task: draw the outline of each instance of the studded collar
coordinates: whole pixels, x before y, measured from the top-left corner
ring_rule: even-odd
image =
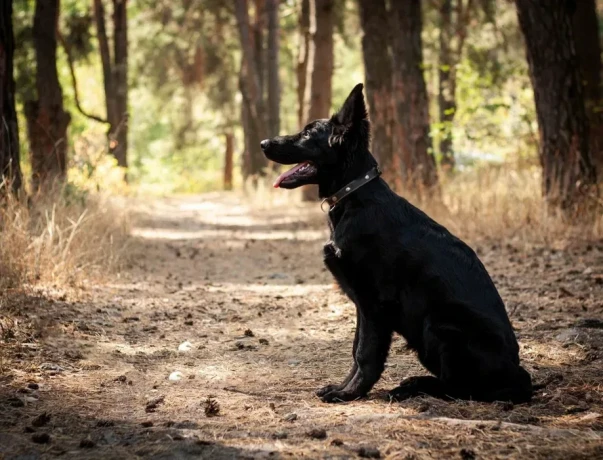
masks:
[[[328,211],[332,210],[342,199],[351,194],[374,179],[381,175],[381,171],[378,166],[376,166],[361,177],[350,182],[334,194],[324,199],[321,203],[321,209],[326,212],[324,208],[325,203],[329,206]]]

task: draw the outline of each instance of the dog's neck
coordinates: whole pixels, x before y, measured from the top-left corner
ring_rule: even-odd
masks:
[[[367,149],[362,151],[350,152],[347,157],[349,161],[341,167],[333,171],[329,171],[319,183],[319,196],[322,200],[336,193],[351,182],[361,177],[377,166],[377,161]]]

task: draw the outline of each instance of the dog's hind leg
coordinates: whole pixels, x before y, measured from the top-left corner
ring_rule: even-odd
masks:
[[[496,401],[507,402],[509,401],[518,404],[530,402],[533,394],[533,389],[529,373],[522,367],[509,362],[506,372],[485,379],[481,384],[477,385],[473,392],[473,399],[486,402],[492,402]]]

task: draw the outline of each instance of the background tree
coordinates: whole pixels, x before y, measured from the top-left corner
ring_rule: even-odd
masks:
[[[440,155],[440,163],[443,169],[448,171],[454,169],[454,157],[452,133],[452,126],[456,111],[456,69],[461,59],[467,35],[467,29],[474,4],[473,0],[439,0],[439,49],[438,72],[439,76],[438,99],[438,109],[440,128],[442,133],[439,145]]]
[[[319,118],[325,118],[330,115],[332,94],[332,82],[334,63],[334,52],[333,37],[335,20],[334,11],[334,0],[310,0],[310,26],[311,42],[309,62],[307,72],[306,103],[307,113],[304,117],[306,122]]]
[[[549,204],[572,216],[577,205],[586,204],[586,193],[593,190],[596,179],[596,171],[590,151],[588,118],[585,109],[583,88],[581,82],[571,21],[573,1],[550,2],[543,0],[516,0],[519,23],[525,39],[540,133],[540,159],[543,170],[543,192]]]
[[[304,107],[307,112],[303,116],[304,124],[311,120],[330,117],[331,108],[333,71],[334,67],[334,44],[333,37],[335,21],[335,0],[310,0],[310,29],[311,43],[309,52],[306,81],[306,90]],[[304,200],[315,200],[318,196],[317,186],[305,186],[304,191]]]
[[[70,122],[70,115],[63,109],[63,92],[59,81],[57,69],[57,39],[56,34],[59,15],[59,0],[37,0],[33,26],[33,37],[36,60],[36,70],[35,75],[37,99],[26,101],[25,112],[30,149],[30,156],[32,172],[32,189],[34,193],[51,187],[65,180],[68,142],[67,135],[67,128]]]
[[[366,91],[372,130],[372,136],[371,151],[378,160],[386,178],[395,181],[399,179],[399,162],[396,156],[392,139],[394,119],[394,98],[392,84],[392,64],[391,49],[387,25],[389,18],[385,0],[358,0],[359,7],[360,23],[363,31],[362,46],[366,85]]]
[[[262,12],[258,9],[262,7],[260,0],[255,2],[256,14],[253,29],[250,21],[248,0],[235,0],[235,11],[242,54],[240,77],[240,89],[242,97],[242,123],[245,140],[244,164],[243,169],[245,177],[262,175],[267,162],[259,145],[262,139],[266,137],[268,132],[264,97],[263,80],[264,82],[262,43],[258,43],[262,35],[261,18]]]
[[[109,123],[108,139],[110,152],[114,155],[119,166],[127,167],[128,133],[128,39],[127,0],[113,0],[113,12],[112,16],[113,32],[113,54],[110,50],[109,39],[107,33],[104,0],[94,0],[94,14],[96,25],[97,36],[102,66],[107,119]]]
[[[298,17],[298,37],[297,60],[296,68],[297,86],[298,128],[301,129],[305,123],[305,96],[307,83],[308,65],[310,54],[311,43],[310,24],[310,0],[302,0],[299,2]]]
[[[279,60],[279,45],[280,41],[279,36],[279,0],[266,0],[266,13],[268,20],[267,55],[268,57],[267,72],[268,76],[267,80],[268,106],[268,136],[271,137],[278,135],[280,131],[280,97]]]
[[[576,53],[579,61],[584,93],[585,106],[590,125],[590,149],[599,175],[603,174],[603,103],[601,99],[601,73],[602,69],[601,58],[601,49],[599,33],[599,24],[595,0],[580,0],[575,2],[575,11],[572,18],[572,27],[575,43]]]
[[[406,188],[424,196],[430,195],[437,186],[438,180],[435,159],[433,155],[430,135],[429,110],[427,90],[423,73],[422,28],[421,0],[410,0],[391,3],[392,37],[394,88],[397,122],[394,134],[395,144],[401,147],[401,170],[403,183]]]
[[[15,192],[21,188],[21,176],[18,133],[18,124],[15,106],[15,83],[13,71],[14,41],[12,22],[13,11],[12,6],[12,1],[5,1],[0,6],[0,114],[1,118],[0,135],[0,183],[7,179]],[[1,194],[5,190],[0,190]]]

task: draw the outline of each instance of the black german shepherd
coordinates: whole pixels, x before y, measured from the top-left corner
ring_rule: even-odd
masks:
[[[340,111],[328,119],[319,119],[310,123],[299,133],[261,141],[261,146],[268,159],[281,164],[296,165],[277,179],[274,186],[289,189],[308,184],[318,184],[319,194],[329,205],[330,240],[324,247],[324,262],[343,290],[356,306],[357,324],[353,348],[353,366],[347,378],[339,385],[329,385],[316,392],[325,402],[351,401],[367,395],[382,374],[394,332],[401,334],[432,376],[411,377],[390,392],[391,398],[399,400],[423,394],[439,397],[522,403],[531,400],[532,388],[530,375],[519,364],[518,345],[503,303],[488,273],[472,249],[406,200],[396,195],[379,176],[377,162],[369,151],[370,125],[362,91],[363,85],[359,84],[351,92]]]

